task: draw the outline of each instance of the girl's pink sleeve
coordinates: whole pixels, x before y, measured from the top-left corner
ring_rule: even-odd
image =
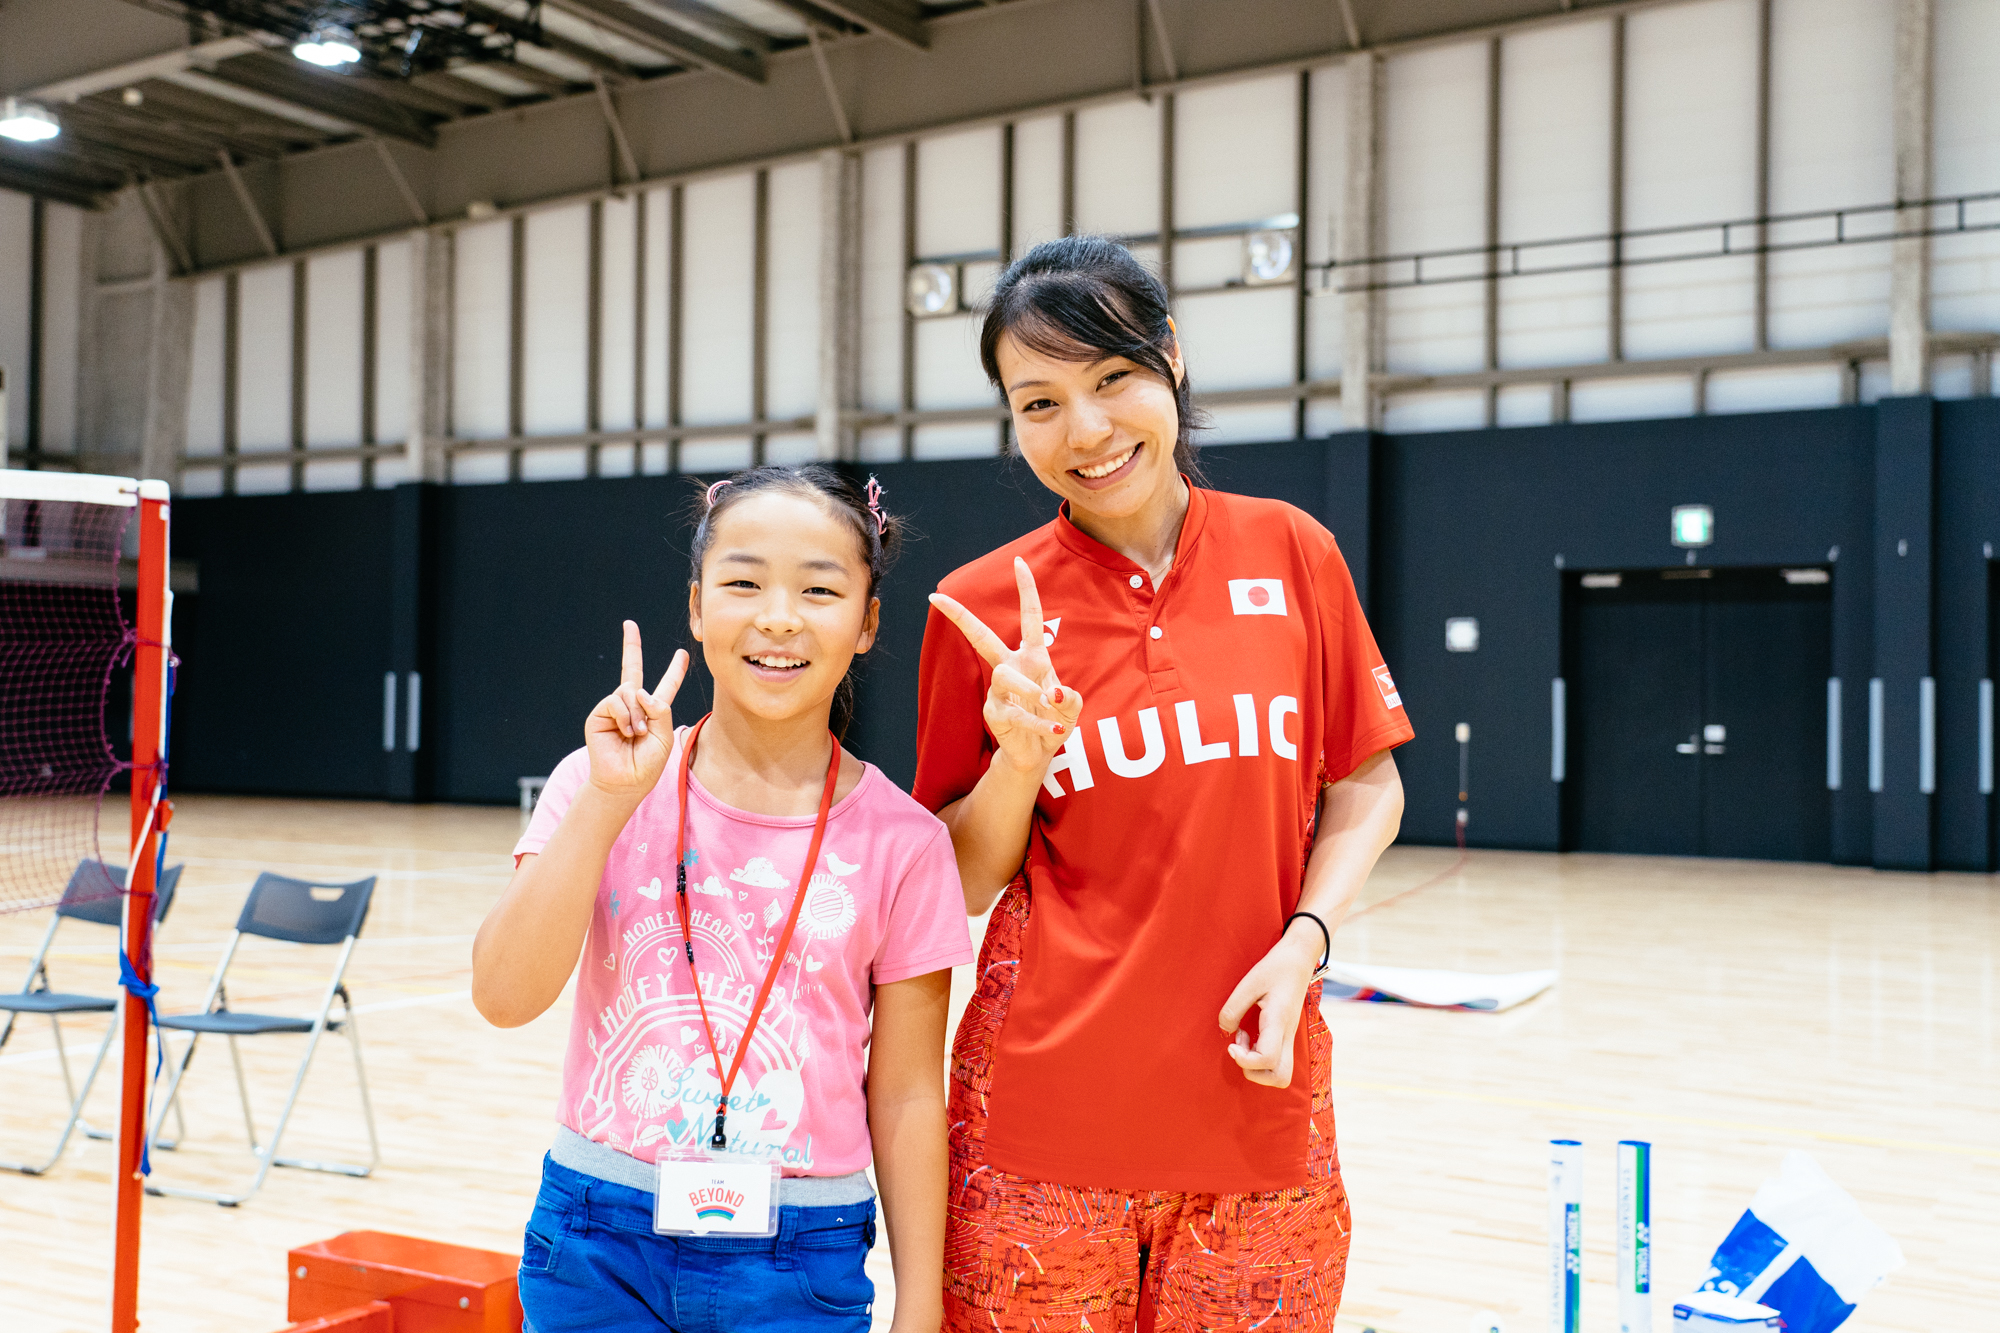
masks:
[[[974,958],[955,855],[947,832],[941,822],[928,842],[905,869],[893,892],[888,923],[873,965],[873,982],[883,985],[972,962]]]
[[[588,776],[589,766],[587,750],[579,748],[566,757],[549,776],[536,805],[528,827],[512,851],[517,863],[521,856],[542,851]]]

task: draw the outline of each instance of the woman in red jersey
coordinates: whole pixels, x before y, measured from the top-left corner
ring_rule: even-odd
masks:
[[[981,336],[983,366],[1007,397],[1022,458],[1063,504],[1055,521],[951,574],[934,601],[922,655],[917,796],[950,827],[970,913],[994,909],[952,1062],[947,1330],[1331,1330],[1344,1278],[1350,1221],[1333,1138],[1328,1039],[1315,979],[1335,927],[1399,825],[1403,793],[1389,750],[1413,736],[1330,532],[1294,506],[1203,489],[1193,455],[1188,381],[1162,284],[1118,244],[1077,236],[1037,246],[1000,279]]]

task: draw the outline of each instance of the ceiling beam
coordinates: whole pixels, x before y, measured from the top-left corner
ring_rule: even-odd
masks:
[[[634,71],[618,58],[543,27],[539,40],[531,42],[517,38],[517,45],[536,45],[584,64],[608,76],[632,78]],[[464,7],[468,17],[498,24],[518,22],[497,9],[473,0],[468,0]],[[517,55],[514,63],[520,63]]]
[[[679,61],[696,64],[756,85],[765,81],[764,61],[757,55],[729,49],[612,0],[547,0],[548,4],[563,11],[591,21],[621,37]]]
[[[37,163],[22,160],[9,151],[0,150],[0,188],[88,209],[102,208],[105,196],[121,187],[121,181],[83,178]]]
[[[254,91],[304,109],[428,148],[436,146],[436,135],[430,127],[404,107],[366,89],[370,81],[362,76],[322,75],[304,70],[299,61],[260,53],[223,62],[212,73],[216,80]]]
[[[228,37],[124,63],[14,94],[23,100],[46,104],[70,103],[97,92],[123,88],[150,79],[159,78],[191,68],[204,69],[221,61],[261,50],[260,42],[248,37]]]
[[[928,27],[920,18],[883,0],[810,0],[809,4],[795,0],[776,0],[781,5],[812,22],[814,18],[813,10],[829,11],[851,22],[888,37],[915,50],[928,50],[930,43]]]
[[[144,86],[144,103],[132,115],[143,117],[162,134],[171,126],[173,133],[205,140],[204,163],[217,143],[235,147],[243,155],[273,158],[298,147],[323,143],[325,135],[291,120],[216,98],[164,80],[152,80]],[[123,106],[103,97],[93,97],[75,105],[80,108],[124,110]]]
[[[703,26],[746,50],[763,53],[770,51],[771,35],[701,0],[649,0],[655,8],[671,11]]]
[[[412,88],[449,99],[464,106],[490,111],[504,109],[509,103],[509,98],[504,94],[483,84],[448,73],[436,72],[414,76],[408,83]]]
[[[270,96],[214,77],[208,73],[190,69],[158,76],[163,81],[209,98],[241,106],[259,113],[313,129],[324,135],[349,135],[361,133],[360,127],[340,118],[324,115],[281,98]]]

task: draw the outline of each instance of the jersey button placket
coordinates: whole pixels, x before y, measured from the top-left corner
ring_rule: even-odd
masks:
[[[1167,587],[1148,588],[1142,575],[1133,575],[1131,581],[1135,589],[1139,589],[1146,615],[1145,634],[1142,644],[1147,665],[1150,685],[1154,693],[1169,692],[1179,688],[1177,665],[1165,641],[1165,630],[1160,622],[1164,616],[1164,603]]]

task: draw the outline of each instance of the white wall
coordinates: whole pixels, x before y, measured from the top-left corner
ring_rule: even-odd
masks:
[[[1995,87],[2000,70],[2000,5],[1990,0],[1936,0],[1934,130],[1934,194],[2000,192],[2000,90]],[[1986,332],[2000,329],[2000,231],[1937,238],[1933,243],[1931,318],[1936,329]],[[2000,199],[1970,208],[1968,222],[2000,224]]]
[[[27,368],[29,345],[31,200],[27,196],[0,190],[0,367],[5,367],[7,391],[5,433],[11,448],[25,447],[27,415]]]
[[[1604,235],[1612,214],[1611,149],[1612,25],[1607,21],[1549,28],[1509,37],[1502,44],[1499,241],[1506,243]],[[1601,361],[1609,355],[1610,271],[1601,269],[1508,279],[1498,285],[1498,363],[1504,367],[1565,365]],[[1523,268],[1552,268],[1602,261],[1609,247],[1601,243],[1524,251]]]

